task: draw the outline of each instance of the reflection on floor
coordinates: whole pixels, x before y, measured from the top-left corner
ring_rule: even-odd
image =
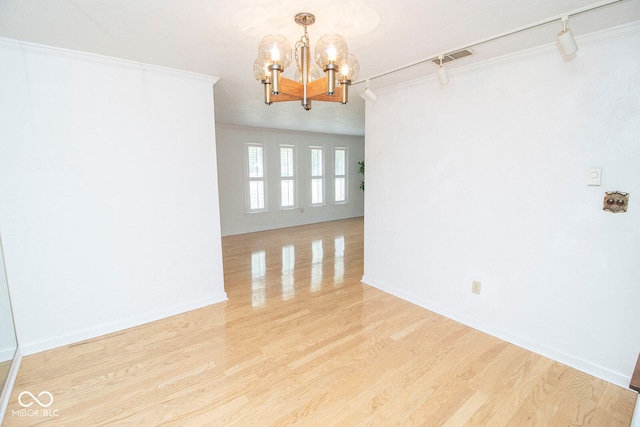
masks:
[[[233,279],[243,277],[244,272],[238,272],[235,264],[240,256],[250,257],[251,287],[251,299],[253,307],[259,307],[265,304],[268,298],[267,292],[271,298],[275,292],[280,292],[282,299],[287,300],[296,297],[296,289],[307,287],[310,292],[320,291],[323,285],[339,286],[345,283],[345,252],[347,243],[344,231],[339,228],[324,236],[323,227],[330,227],[326,222],[324,226],[312,225],[282,230],[274,230],[226,237],[222,239],[225,256],[225,273],[227,278]],[[362,219],[358,218],[335,223],[343,227],[351,222],[358,224],[360,228],[351,239],[351,244],[361,252],[362,242]],[[353,262],[359,262],[356,274],[358,281],[362,274],[361,258],[353,255]],[[234,293],[232,282],[226,281],[227,293]],[[309,274],[308,281],[301,277],[304,269]],[[280,283],[278,287],[272,286],[275,279]],[[295,230],[297,236],[291,235],[291,230]]]
[[[280,262],[281,266],[280,276],[282,297],[284,301],[295,297],[296,282],[295,278],[296,260],[296,245],[283,243],[280,254],[274,253],[279,248],[269,247],[272,251],[269,255],[271,262]],[[251,273],[252,307],[258,307],[266,304],[267,284],[267,249],[251,249]],[[310,291],[315,292],[321,290],[323,279],[323,272],[325,268],[330,269],[324,258],[323,240],[318,239],[311,242],[311,258],[304,258],[299,255],[299,263],[310,270]],[[333,244],[333,253],[331,259],[333,263],[333,275],[330,279],[335,287],[344,283],[344,253],[345,249],[344,234],[334,235]],[[305,248],[301,248],[299,244],[299,253],[305,254]]]

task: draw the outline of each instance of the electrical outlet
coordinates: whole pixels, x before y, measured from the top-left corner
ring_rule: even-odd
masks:
[[[480,294],[481,290],[481,284],[479,281],[475,281],[475,279],[472,283],[472,292],[475,294]]]

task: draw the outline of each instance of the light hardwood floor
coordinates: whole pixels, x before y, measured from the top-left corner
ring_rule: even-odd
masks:
[[[363,221],[359,218],[223,238],[225,281],[229,301],[70,346],[24,357],[3,425],[144,426],[270,426],[274,425],[329,426],[461,426],[465,425],[536,426],[629,426],[636,394],[487,335],[360,283],[363,271]],[[48,416],[11,413],[21,409],[17,397],[23,391],[52,393],[53,399]]]

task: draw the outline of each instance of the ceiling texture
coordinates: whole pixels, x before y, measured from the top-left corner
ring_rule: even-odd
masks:
[[[216,123],[351,135],[364,135],[364,101],[357,95],[365,89],[364,79],[370,79],[370,87],[375,90],[418,78],[435,75],[436,67],[429,59],[469,46],[474,55],[446,64],[452,76],[450,85],[455,84],[455,69],[524,49],[555,43],[555,36],[562,28],[560,17],[571,14],[569,25],[579,44],[581,35],[640,20],[640,0],[601,1],[585,0],[347,0],[282,0],[274,3],[261,0],[0,0],[0,37],[130,60],[217,77],[220,81],[214,86]],[[297,12],[309,12],[316,16],[316,23],[308,28],[312,48],[323,33],[342,34],[360,63],[360,76],[350,90],[350,104],[314,102],[311,111],[305,111],[297,101],[264,105],[262,86],[253,78],[253,63],[257,56],[257,46],[263,36],[272,33],[284,34],[293,46],[303,33],[303,29],[293,21]],[[293,79],[294,64],[283,74]],[[506,34],[537,24],[541,25],[510,35]]]

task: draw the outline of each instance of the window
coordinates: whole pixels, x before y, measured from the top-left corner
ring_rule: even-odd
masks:
[[[323,171],[324,167],[323,160],[323,147],[310,147],[311,159],[311,205],[320,205],[324,203],[324,190]]]
[[[247,193],[248,197],[247,204],[247,212],[257,212],[266,211],[265,190],[265,167],[264,150],[262,144],[246,144],[247,176],[247,185],[248,189]]]
[[[334,152],[334,202],[339,203],[344,203],[347,201],[346,192],[346,172],[347,150],[346,148],[336,148]]]
[[[280,208],[282,209],[295,208],[295,196],[294,151],[294,147],[281,145],[280,150]]]

